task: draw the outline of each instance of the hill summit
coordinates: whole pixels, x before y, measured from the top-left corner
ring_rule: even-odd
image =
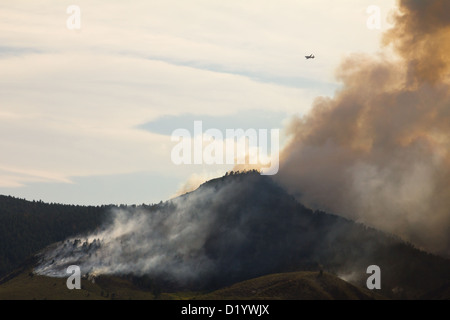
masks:
[[[406,297],[416,297],[441,285],[450,277],[450,261],[420,251],[394,237],[334,215],[310,210],[299,203],[268,176],[261,176],[256,171],[238,174],[232,174],[206,182],[196,190],[151,208],[141,207],[123,210],[115,209],[113,222],[106,226],[101,231],[82,238],[69,239],[45,251],[35,272],[50,276],[65,276],[65,268],[70,264],[79,264],[85,274],[130,274],[151,276],[167,287],[189,289],[214,289],[249,279],[273,273],[323,269],[361,286],[365,286],[367,266],[375,264],[382,269],[383,293],[389,295],[401,294]]]

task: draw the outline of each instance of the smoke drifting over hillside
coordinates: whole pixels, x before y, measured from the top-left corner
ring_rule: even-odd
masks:
[[[333,98],[318,98],[310,114],[291,123],[289,129],[292,140],[282,153],[280,172],[273,178],[307,206],[333,212],[399,235],[415,244],[437,252],[450,254],[450,23],[450,2],[442,0],[420,1],[401,1],[395,27],[385,35],[384,42],[398,53],[398,57],[356,55],[344,61],[336,74],[344,85]],[[149,274],[186,285],[200,281],[210,286],[227,284],[264,274],[304,268],[322,263],[335,271],[357,271],[365,277],[365,268],[373,262],[372,257],[377,257],[376,264],[390,270],[392,286],[396,285],[404,271],[410,268],[406,276],[428,269],[428,257],[382,234],[342,219],[312,212],[296,202],[270,179],[257,174],[246,178],[226,177],[224,183],[207,183],[194,192],[170,201],[150,212],[138,209],[118,211],[112,224],[101,232],[88,236],[87,242],[67,241],[44,253],[41,263],[36,269],[37,274],[66,277],[66,267],[71,264],[78,264],[84,273],[111,274]],[[399,253],[407,257],[392,265]],[[445,278],[436,276],[435,286]],[[438,273],[429,271],[430,277]]]
[[[86,237],[70,239],[47,252],[41,265],[36,269],[37,273],[51,276],[66,277],[66,269],[70,264],[75,264],[81,267],[83,274],[134,274],[138,275],[149,274],[161,276],[170,275],[170,278],[187,281],[193,278],[201,277],[202,272],[208,272],[212,266],[210,262],[202,252],[205,242],[205,237],[210,236],[211,225],[213,218],[207,210],[195,210],[195,206],[200,206],[204,200],[213,196],[214,190],[206,188],[190,197],[177,198],[155,211],[151,212],[142,209],[114,209],[112,223],[100,232],[92,234]]]
[[[450,254],[450,29],[450,2],[445,0],[420,1],[404,0],[399,2],[400,11],[395,17],[395,26],[383,36],[383,44],[392,48],[399,55],[395,57],[383,55],[376,56],[354,55],[343,62],[336,73],[343,86],[332,98],[317,98],[309,115],[291,122],[289,130],[292,140],[283,152],[280,173],[275,178],[306,205],[336,213],[399,235],[419,246],[445,254]]]
[[[102,231],[84,237],[69,239],[48,249],[42,254],[39,266],[35,269],[36,273],[50,276],[65,277],[67,267],[73,264],[80,266],[83,274],[120,274],[149,275],[175,284],[182,287],[213,287],[252,277],[286,269],[292,262],[304,258],[306,262],[313,258],[310,253],[307,257],[301,254],[302,248],[314,253],[315,239],[323,239],[322,230],[313,228],[311,232],[298,233],[298,227],[307,227],[315,217],[311,212],[300,205],[289,195],[275,184],[270,178],[261,176],[256,172],[230,176],[210,181],[193,192],[151,208],[116,209],[111,223],[106,225]]]
[[[326,270],[338,274],[352,274],[353,280],[360,285],[365,285],[367,266],[375,263],[385,270],[382,287],[389,293],[392,288],[408,286],[414,291],[421,292],[435,288],[449,277],[450,262],[424,253],[378,231],[339,217],[319,212],[314,212],[300,204],[269,177],[253,172],[233,175],[209,181],[193,192],[152,207],[141,207],[116,210],[111,222],[105,225],[103,230],[84,237],[73,238],[57,244],[41,253],[39,265],[35,269],[35,273],[56,277],[67,277],[66,270],[69,265],[78,265],[83,274],[98,275],[122,275],[149,276],[168,290],[188,289],[193,290],[214,289],[267,274],[303,270],[319,270],[320,266]],[[426,277],[421,277],[420,283],[411,284],[411,274],[421,274],[424,270],[428,270]],[[401,260],[394,264],[391,263],[401,255]]]

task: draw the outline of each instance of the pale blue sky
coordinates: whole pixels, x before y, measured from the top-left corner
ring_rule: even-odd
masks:
[[[334,71],[343,57],[354,52],[374,53],[378,50],[381,31],[389,26],[385,18],[396,3],[387,0],[371,1],[362,0],[246,1],[174,1],[126,1],[86,0],[72,1],[40,0],[3,0],[0,5],[0,193],[29,199],[78,204],[141,203],[158,202],[172,196],[187,181],[194,185],[204,179],[225,173],[231,166],[175,166],[170,159],[170,151],[174,145],[168,134],[172,128],[181,125],[192,128],[192,119],[200,120],[219,129],[245,127],[258,129],[283,128],[290,116],[307,114],[314,98],[321,95],[330,96],[339,85],[334,78]],[[370,30],[366,27],[367,7],[373,4],[380,5],[382,16],[382,30]],[[81,30],[68,30],[66,8],[74,3],[81,8]],[[303,56],[314,52],[316,59],[307,61]]]

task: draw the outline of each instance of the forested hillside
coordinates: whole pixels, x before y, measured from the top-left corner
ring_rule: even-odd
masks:
[[[450,260],[419,250],[396,237],[334,215],[306,208],[271,179],[256,172],[250,172],[243,174],[230,174],[207,182],[194,191],[157,205],[132,207],[120,206],[85,207],[34,202],[0,196],[0,278],[46,246],[56,244],[44,252],[34,270],[41,275],[66,274],[67,265],[78,264],[86,274],[102,270],[102,274],[147,276],[167,292],[217,289],[250,279],[270,274],[297,271],[323,271],[336,275],[360,287],[365,287],[368,266],[375,264],[382,270],[382,283],[381,294],[393,298],[417,299],[432,291],[445,297],[450,277]],[[97,241],[89,243],[83,234],[101,228],[90,235]],[[79,234],[73,241],[61,241]],[[159,264],[153,261],[159,256]]]
[[[101,225],[105,217],[109,213],[112,206],[101,206],[97,207],[89,206],[81,206],[54,204],[47,204],[40,201],[36,202],[32,202],[7,196],[0,196],[0,277],[11,271],[23,261],[48,245],[57,241],[61,241],[70,236],[79,234],[94,230]]]

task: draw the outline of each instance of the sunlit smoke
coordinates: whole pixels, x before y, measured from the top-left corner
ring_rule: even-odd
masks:
[[[394,56],[381,53],[376,56],[354,55],[346,59],[337,70],[337,77],[344,84],[333,98],[316,98],[311,112],[304,117],[293,120],[289,128],[291,142],[282,154],[280,174],[274,178],[308,206],[327,210],[399,235],[418,246],[442,254],[450,254],[450,29],[450,2],[443,0],[422,1],[402,0],[399,4],[399,11],[395,16],[395,26],[384,35],[383,44],[398,54]]]

